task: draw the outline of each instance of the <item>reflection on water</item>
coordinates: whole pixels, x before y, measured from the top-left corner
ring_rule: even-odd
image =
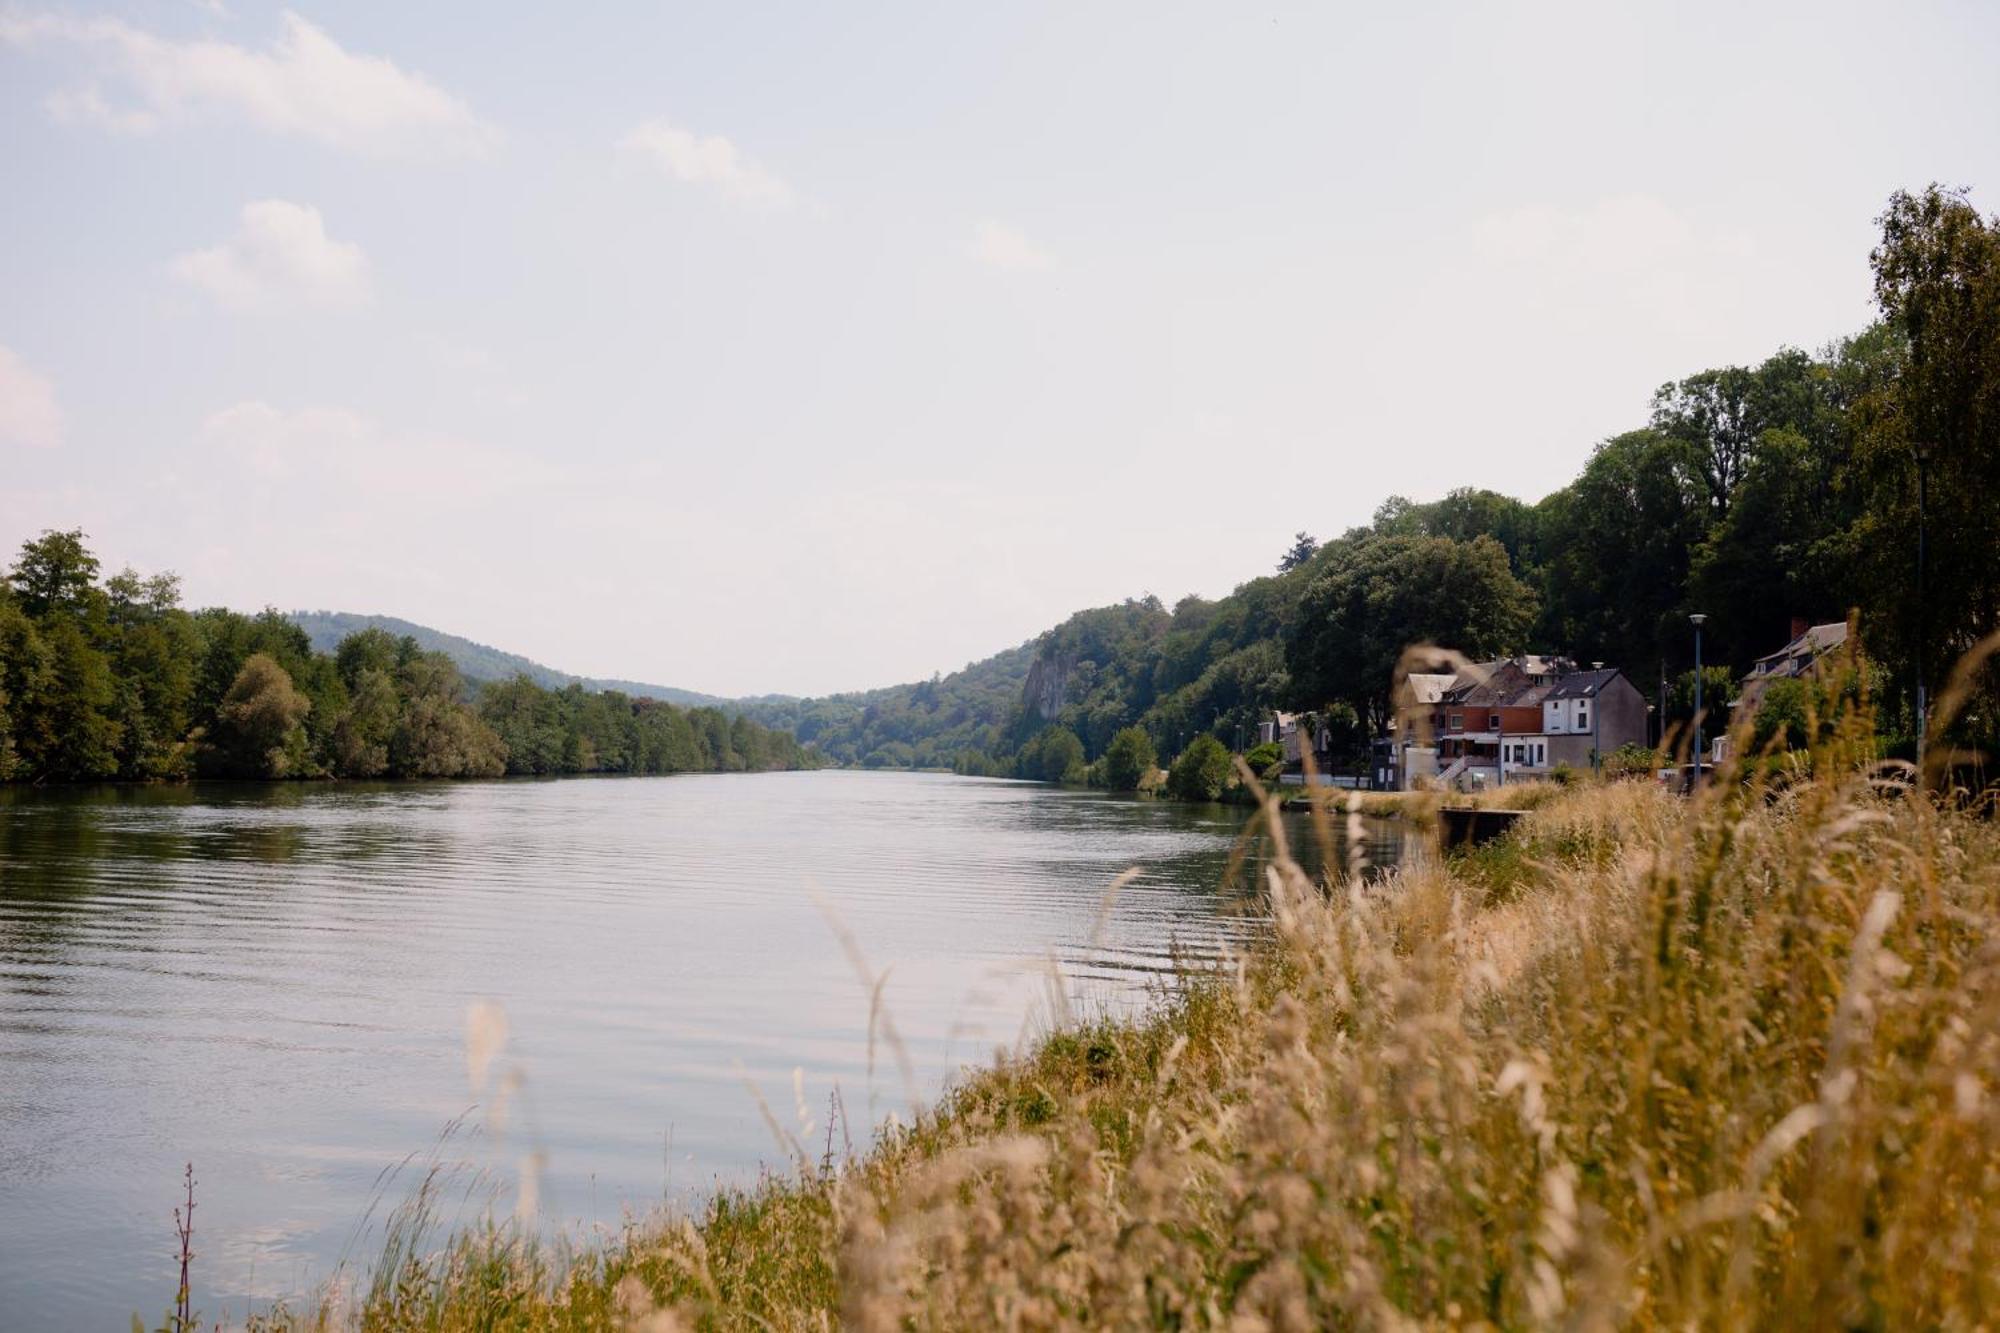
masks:
[[[836,1083],[852,1115],[878,1118],[905,1100],[892,1060],[869,1072],[868,997],[826,918],[852,932],[876,973],[927,1098],[952,1069],[1024,1036],[1059,966],[1065,995],[1085,1005],[1130,1006],[1182,957],[1214,956],[1255,930],[1254,864],[1226,882],[1242,814],[965,778],[841,773],[394,786],[219,786],[0,793],[0,1294],[10,1326],[96,1325],[163,1308],[173,1293],[170,1216],[181,1161],[193,1158],[201,1184],[197,1299],[213,1316],[323,1279],[351,1242],[381,1174],[463,1114],[486,1129],[477,1151],[498,1170],[534,1148],[547,1155],[543,1211],[587,1224],[749,1172],[777,1155],[744,1080],[788,1112],[798,1069],[806,1106],[822,1108]],[[467,1006],[483,999],[503,1004],[512,1036],[501,1063],[526,1073],[504,1128],[487,1124],[468,1084],[464,1044]],[[1394,859],[1394,832],[1371,823],[1371,858]],[[1106,916],[1105,891],[1121,870],[1141,868]]]

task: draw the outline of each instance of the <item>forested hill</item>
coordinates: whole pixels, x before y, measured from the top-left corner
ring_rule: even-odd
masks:
[[[1029,642],[927,681],[817,698],[737,700],[732,705],[763,726],[791,730],[800,742],[812,745],[833,762],[874,767],[952,767],[965,753],[999,753],[1006,747],[1038,643]]]
[[[559,689],[578,683],[590,692],[614,691],[633,697],[658,699],[686,707],[716,707],[734,715],[744,703],[784,703],[783,696],[738,701],[678,688],[632,681],[582,677],[551,668],[526,657],[393,616],[327,611],[292,611],[287,617],[306,633],[314,650],[331,654],[346,637],[366,629],[380,629],[397,638],[410,637],[425,652],[441,652],[449,656],[465,679],[480,684],[502,682],[522,675],[546,689]]]

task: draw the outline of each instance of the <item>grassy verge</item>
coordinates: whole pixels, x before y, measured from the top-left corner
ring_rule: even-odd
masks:
[[[1269,939],[1238,969],[1198,978],[1148,1021],[1068,1031],[963,1083],[915,1126],[890,1133],[863,1156],[718,1197],[700,1217],[639,1224],[615,1243],[567,1260],[492,1230],[391,1253],[365,1299],[276,1318],[275,1326],[392,1329],[744,1328],[1628,1326],[1820,1329],[1989,1326],[2000,1307],[2000,842],[1991,818],[1942,810],[1893,774],[1860,766],[1873,745],[1858,722],[1828,742],[1809,779],[1782,790],[1732,783],[1687,801],[1640,782],[1574,789],[1542,800],[1507,841],[1463,859],[1418,858],[1378,883],[1318,886],[1282,857],[1271,875]]]
[[[1349,790],[1329,787],[1285,788],[1278,792],[1287,809],[1318,808],[1338,817],[1351,812],[1373,817],[1425,819],[1443,804],[1463,808],[1525,811],[1539,807],[1561,796],[1566,787],[1549,781],[1520,781],[1476,792],[1424,790],[1402,791]]]

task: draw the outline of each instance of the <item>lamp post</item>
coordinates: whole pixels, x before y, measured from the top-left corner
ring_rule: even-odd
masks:
[[[1694,613],[1689,616],[1695,630],[1695,672],[1693,769],[1690,781],[1690,792],[1699,780],[1704,748],[1703,735],[1703,694],[1701,628],[1706,618],[1705,613]]]
[[[1601,692],[1602,681],[1598,677],[1604,666],[1603,661],[1593,661],[1594,676],[1590,691],[1593,726],[1593,771],[1602,776],[1600,736]]]
[[[1928,632],[1928,610],[1926,596],[1927,541],[1926,537],[1927,469],[1932,450],[1929,442],[1915,442],[1912,446],[1917,472],[1917,555],[1916,588],[1918,631],[1915,655],[1916,677],[1916,750],[1918,770],[1923,771],[1927,734],[1926,648]]]

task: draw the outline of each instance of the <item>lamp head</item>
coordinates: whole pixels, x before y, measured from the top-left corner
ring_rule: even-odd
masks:
[[[1690,621],[1697,627],[1701,626],[1708,617],[1705,613],[1692,613],[1689,617]]]

